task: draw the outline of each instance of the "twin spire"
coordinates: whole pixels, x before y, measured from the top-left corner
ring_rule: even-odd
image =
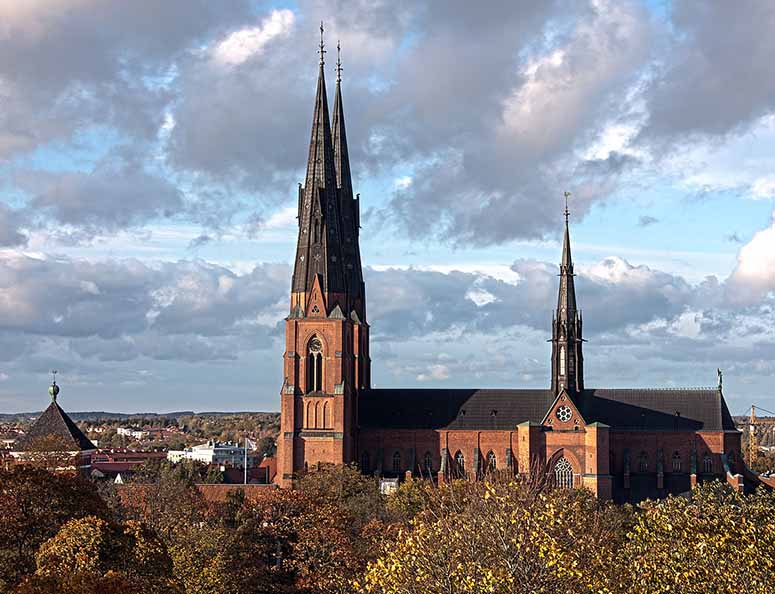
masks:
[[[340,47],[338,43],[336,92],[332,122],[329,118],[324,68],[326,53],[321,22],[319,53],[319,69],[306,175],[304,186],[299,188],[299,203],[298,208],[299,234],[292,286],[292,315],[299,316],[309,315],[308,308],[316,281],[327,313],[331,314],[337,305],[342,315],[352,316],[361,321],[365,321],[364,290],[358,242],[359,228],[359,200],[353,194],[341,91],[341,66]]]

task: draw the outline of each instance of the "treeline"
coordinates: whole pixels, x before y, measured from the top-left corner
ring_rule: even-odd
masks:
[[[208,503],[190,480],[180,474],[162,473],[156,483],[119,492],[109,483],[99,487],[77,478],[22,467],[0,474],[0,592],[19,594],[89,594],[121,592],[131,594],[367,593],[372,594],[585,593],[770,593],[775,575],[775,496],[763,490],[746,497],[717,482],[697,488],[689,497],[677,497],[635,508],[597,501],[588,491],[553,490],[544,484],[525,483],[504,477],[477,483],[460,482],[438,488],[422,480],[406,481],[393,495],[381,495],[376,481],[349,467],[330,467],[305,476],[296,492],[268,488],[253,502],[235,490],[225,502]]]

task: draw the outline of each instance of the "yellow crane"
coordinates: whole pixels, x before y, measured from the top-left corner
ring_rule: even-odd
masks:
[[[751,405],[748,423],[748,464],[750,465],[757,459],[759,452],[759,428],[764,425],[775,425],[775,418],[758,418],[756,414],[757,407],[762,412],[775,416],[775,413],[755,405]]]

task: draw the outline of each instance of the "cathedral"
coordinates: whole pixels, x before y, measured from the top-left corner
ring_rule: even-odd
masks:
[[[565,216],[557,304],[551,323],[551,374],[546,389],[372,389],[366,297],[359,246],[360,196],[353,193],[338,60],[333,113],[329,116],[321,39],[319,68],[305,181],[298,191],[298,235],[291,289],[289,314],[286,319],[277,480],[282,487],[292,487],[296,477],[322,464],[357,463],[363,472],[386,477],[425,477],[441,482],[455,478],[476,480],[493,471],[516,474],[545,473],[560,487],[585,486],[600,498],[626,502],[685,492],[698,482],[720,478],[739,490],[750,488],[755,480],[742,461],[740,432],[735,427],[720,386],[697,389],[624,389],[592,388],[585,386],[583,322],[576,295],[567,206]]]

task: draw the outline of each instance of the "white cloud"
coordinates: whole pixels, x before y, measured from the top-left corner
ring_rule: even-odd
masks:
[[[731,281],[727,289],[728,298],[733,302],[754,302],[760,299],[769,292],[775,291],[775,211],[773,211],[773,218],[771,226],[756,233],[750,241],[739,250],[737,266],[731,276]]]
[[[264,229],[269,230],[284,229],[296,226],[297,208],[295,207],[286,207],[272,214],[263,225]]]
[[[417,381],[425,382],[426,381],[439,381],[449,379],[449,369],[447,365],[439,364],[429,365],[425,372],[421,373],[416,376]]]
[[[213,58],[217,63],[227,66],[236,66],[245,62],[254,56],[261,53],[267,44],[278,36],[288,36],[295,22],[295,15],[290,9],[272,10],[269,16],[264,19],[258,27],[246,28],[231,33],[228,37],[213,48]]]

